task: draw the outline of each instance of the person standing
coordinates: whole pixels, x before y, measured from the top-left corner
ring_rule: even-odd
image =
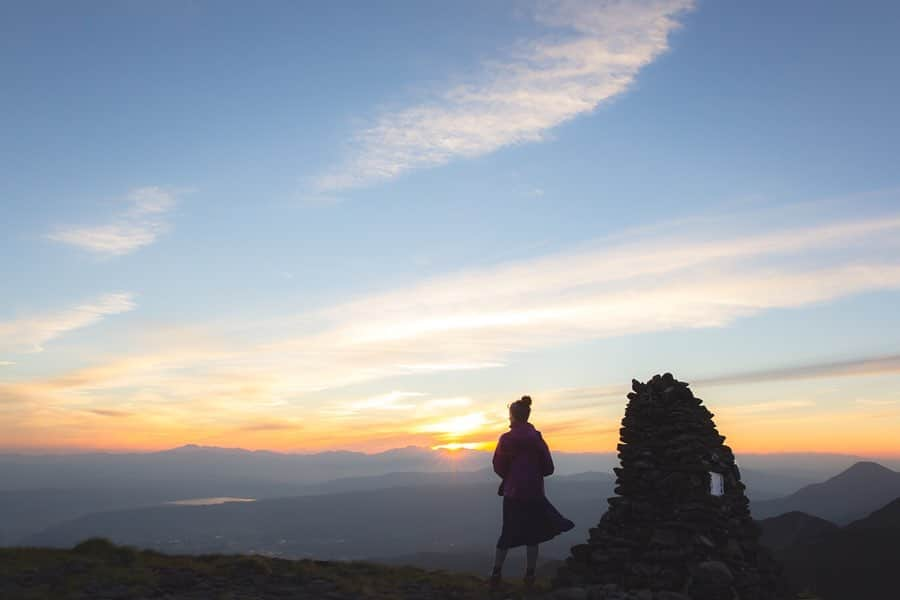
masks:
[[[554,473],[554,466],[548,446],[537,429],[529,421],[532,399],[527,395],[509,405],[510,430],[500,436],[493,457],[493,469],[502,480],[497,493],[503,497],[502,530],[496,545],[495,560],[490,582],[492,588],[498,587],[501,581],[503,564],[510,548],[526,546],[526,569],[524,581],[527,588],[533,586],[539,545],[574,527],[574,523],[563,516],[547,499],[544,487],[544,478]]]

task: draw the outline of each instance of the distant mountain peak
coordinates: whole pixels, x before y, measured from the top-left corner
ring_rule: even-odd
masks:
[[[835,476],[832,480],[845,480],[864,479],[868,480],[874,477],[895,477],[898,473],[878,463],[871,461],[861,461],[854,464],[841,473]]]
[[[821,483],[811,484],[784,498],[756,503],[754,509],[755,513],[762,516],[770,516],[796,510],[824,518],[839,524],[846,524],[867,514],[900,496],[900,473],[871,461],[861,461],[854,464],[839,474]]]
[[[191,443],[167,450],[161,452],[164,453],[183,453],[192,453],[197,454],[204,453],[213,454],[211,453],[226,454],[248,453],[252,451],[241,448],[232,448],[200,445]]]
[[[847,471],[867,471],[890,472],[895,472],[890,469],[874,461],[859,461],[847,469]]]

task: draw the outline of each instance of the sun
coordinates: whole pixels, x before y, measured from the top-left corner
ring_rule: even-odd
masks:
[[[489,423],[483,412],[470,413],[472,414],[463,415],[424,425],[420,429],[421,432],[438,434],[441,439],[446,440],[450,443],[457,441],[462,437],[472,434]]]

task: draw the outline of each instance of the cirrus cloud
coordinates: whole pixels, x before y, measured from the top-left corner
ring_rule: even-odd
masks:
[[[436,94],[431,101],[384,113],[355,135],[345,162],[315,179],[316,192],[323,195],[387,180],[414,169],[444,164],[454,159],[479,156],[513,144],[543,140],[549,130],[576,117],[593,111],[596,107],[622,93],[632,85],[639,71],[668,49],[668,35],[679,26],[678,17],[693,6],[693,0],[638,0],[622,1],[558,0],[539,3],[534,19],[549,29],[545,38],[524,43],[506,59],[490,62],[470,83],[449,87]]]
[[[726,326],[743,318],[777,309],[799,308],[867,292],[900,289],[900,261],[895,253],[900,213],[835,222],[810,219],[757,231],[747,219],[731,221],[732,216],[699,229],[681,222],[669,229],[657,228],[536,257],[449,273],[298,314],[259,323],[243,321],[222,332],[220,324],[143,336],[134,355],[112,357],[88,367],[0,386],[0,400],[15,404],[22,427],[45,427],[54,418],[60,431],[71,426],[73,409],[129,410],[140,405],[145,416],[141,423],[127,423],[135,431],[176,431],[184,421],[212,431],[236,431],[239,425],[289,421],[311,406],[320,407],[314,433],[303,438],[308,445],[332,445],[350,437],[347,425],[364,420],[368,435],[377,429],[376,445],[411,435],[424,444],[477,442],[504,418],[478,398],[433,396],[425,391],[409,391],[397,378],[422,381],[427,374],[450,373],[499,368],[516,362],[519,355],[581,341],[667,330]],[[621,386],[545,393],[550,426],[566,426],[573,444],[587,444],[602,432],[594,425],[578,431],[558,417],[595,416],[613,410],[624,394]],[[0,339],[30,339],[32,346],[131,305],[129,295],[32,320],[0,327]],[[869,375],[896,369],[896,356],[882,356],[873,361],[800,366],[753,374],[754,378],[781,380],[857,374]],[[347,386],[390,380],[393,392],[354,398]],[[732,413],[745,418],[778,414],[774,405],[747,402],[748,408]],[[725,384],[747,377],[741,374],[694,380],[694,384]],[[791,397],[783,406],[800,411],[821,409]],[[601,419],[605,428],[612,417]]]
[[[127,254],[152,243],[169,228],[166,215],[176,204],[176,195],[157,186],[133,189],[125,199],[126,209],[117,215],[109,222],[98,225],[67,225],[58,227],[44,236],[49,240],[74,246],[100,255],[115,256]]]
[[[9,352],[41,352],[45,343],[69,332],[97,323],[107,316],[128,312],[135,308],[134,295],[130,293],[111,293],[99,297],[86,303],[58,311],[24,317],[0,322],[0,349]]]

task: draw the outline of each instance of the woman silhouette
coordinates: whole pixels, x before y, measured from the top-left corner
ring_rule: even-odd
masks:
[[[492,588],[500,585],[502,568],[509,548],[527,546],[527,559],[525,579],[526,586],[533,586],[539,544],[573,528],[574,524],[559,513],[546,498],[543,479],[555,471],[549,448],[539,432],[528,422],[532,401],[529,395],[509,405],[510,430],[500,437],[493,458],[493,469],[502,480],[497,493],[503,497],[503,513],[502,532],[497,542],[494,567],[490,581]]]

